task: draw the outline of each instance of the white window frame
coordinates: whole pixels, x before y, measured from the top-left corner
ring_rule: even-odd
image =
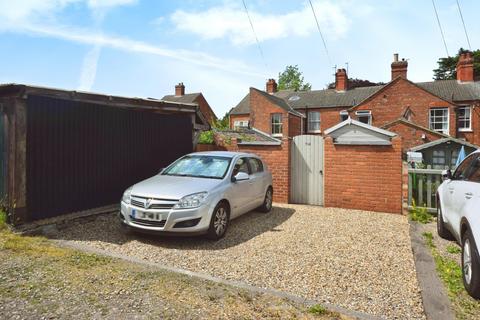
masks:
[[[340,114],[340,118],[341,122],[342,122],[348,119],[349,115],[347,110],[343,110],[338,114]],[[342,119],[344,116],[348,117],[344,120]]]
[[[248,128],[249,124],[249,120],[234,120],[234,122],[233,129],[236,130],[239,128]]]
[[[307,129],[308,133],[320,133],[321,131],[321,115],[320,111],[308,111],[307,116]],[[310,126],[312,124],[318,124],[318,129],[311,129]],[[318,114],[318,120],[312,118],[311,114]]]
[[[463,107],[459,107],[458,110],[464,109],[468,109],[468,113],[469,113],[468,117],[468,121],[469,127],[461,128],[460,126],[460,122],[461,120],[466,121],[467,118],[466,117],[460,118],[460,116],[459,115],[457,120],[458,124],[458,131],[463,132],[471,132],[472,130],[472,110],[471,106],[461,106]]]
[[[429,128],[434,131],[443,133],[444,134],[449,135],[449,127],[450,115],[450,111],[448,107],[443,107],[445,108],[431,108],[429,111]],[[431,118],[436,118],[440,117],[437,115],[431,115],[436,111],[441,111],[446,111],[446,116],[447,120],[446,123],[446,127],[441,130],[437,129],[434,129],[434,124],[439,123],[443,123],[443,121],[441,122],[437,121]]]
[[[372,114],[370,110],[358,110],[360,111],[356,111],[357,120],[361,122],[359,118],[367,116],[368,118],[368,123],[366,124],[371,125],[372,123]]]
[[[276,137],[280,137],[283,136],[283,115],[280,113],[273,113],[270,115],[271,123],[271,130],[272,136]],[[280,128],[280,132],[274,133],[274,126],[278,126]],[[276,116],[278,116],[280,117],[280,121],[274,122]]]

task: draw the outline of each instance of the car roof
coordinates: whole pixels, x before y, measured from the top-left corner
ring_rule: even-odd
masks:
[[[258,156],[252,153],[237,152],[225,151],[206,151],[204,152],[198,152],[190,153],[190,155],[202,155],[219,156],[224,157],[233,158],[237,156],[242,156],[259,158]]]

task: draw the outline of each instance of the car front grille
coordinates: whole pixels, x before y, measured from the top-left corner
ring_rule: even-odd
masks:
[[[133,223],[144,226],[157,227],[163,228],[165,226],[166,220],[157,221],[151,220],[149,220],[137,219],[130,216],[130,219]]]
[[[131,201],[131,205],[136,207],[148,209],[170,209],[179,201],[175,200],[167,199],[143,198],[145,197],[132,196]]]

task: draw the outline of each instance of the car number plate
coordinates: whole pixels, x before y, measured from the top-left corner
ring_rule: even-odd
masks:
[[[159,221],[163,220],[162,214],[161,213],[151,212],[146,212],[140,211],[133,209],[132,212],[132,217],[133,217],[137,219],[148,220]]]

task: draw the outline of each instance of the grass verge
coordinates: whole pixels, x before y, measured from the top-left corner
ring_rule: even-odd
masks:
[[[0,295],[2,299],[0,318],[24,317],[69,319],[73,318],[158,318],[167,319],[194,318],[291,319],[295,318],[310,319],[349,319],[343,316],[329,312],[319,305],[308,308],[301,304],[266,294],[255,293],[216,283],[103,256],[57,247],[49,240],[39,237],[25,237],[10,232],[6,227],[0,231]]]
[[[463,284],[461,267],[459,265],[456,261],[442,254],[440,250],[435,244],[433,235],[430,231],[423,234],[427,245],[430,249],[436,265],[436,269],[438,274],[445,286],[457,319],[480,319],[480,302],[470,297],[464,288]],[[448,245],[445,250],[450,253],[460,253],[459,248],[452,245]]]

